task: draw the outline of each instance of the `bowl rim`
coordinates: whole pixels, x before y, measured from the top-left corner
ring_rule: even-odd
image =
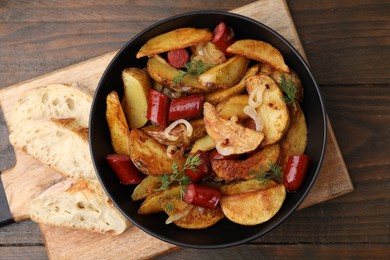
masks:
[[[199,249],[212,249],[225,248],[239,245],[253,240],[265,235],[285,221],[289,217],[293,214],[307,196],[317,178],[323,162],[326,150],[328,129],[327,124],[327,115],[324,100],[319,86],[312,73],[306,61],[293,45],[277,32],[263,23],[243,15],[226,11],[214,10],[202,10],[200,11],[186,12],[168,17],[150,25],[136,34],[124,44],[114,56],[105,69],[98,83],[93,99],[90,111],[89,126],[89,147],[93,165],[99,181],[105,192],[118,210],[134,225],[150,235],[166,242],[183,247]],[[223,243],[217,245],[197,244],[191,244],[174,240],[156,233],[134,220],[121,208],[108,191],[105,184],[100,176],[97,163],[95,161],[93,154],[93,145],[92,138],[94,129],[90,127],[93,121],[96,104],[96,98],[102,85],[110,71],[111,66],[116,63],[118,59],[122,54],[137,38],[151,30],[173,20],[195,15],[220,15],[233,17],[238,19],[242,19],[261,27],[270,32],[288,47],[299,60],[303,64],[304,68],[308,73],[318,95],[323,120],[322,121],[323,130],[322,145],[319,158],[318,165],[314,172],[313,176],[306,189],[296,203],[281,218],[278,222],[260,232],[256,232],[255,234],[233,242]]]

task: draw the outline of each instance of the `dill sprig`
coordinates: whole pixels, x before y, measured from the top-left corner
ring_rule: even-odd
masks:
[[[173,212],[175,208],[174,204],[171,199],[182,199],[186,190],[187,184],[191,184],[191,180],[186,174],[185,176],[185,171],[188,169],[195,171],[197,171],[196,167],[200,165],[201,163],[199,156],[199,154],[193,155],[188,156],[184,165],[180,171],[175,161],[172,165],[172,174],[165,174],[160,176],[161,186],[154,191],[164,191],[165,195],[160,202],[162,203],[162,207],[169,213]],[[177,183],[180,187],[180,196],[175,196],[169,193],[169,189],[172,185],[176,185]]]
[[[209,66],[201,61],[202,60],[197,60],[193,59],[184,65],[184,67],[186,70],[187,71],[179,70],[179,73],[174,77],[173,82],[175,85],[179,84],[182,79],[188,74],[195,75],[193,76],[198,76],[209,68]]]
[[[288,104],[292,104],[295,108],[295,100],[297,89],[292,79],[289,76],[285,77],[287,76],[283,73],[281,77],[280,87],[281,89],[285,94],[285,96],[283,97],[284,101]]]
[[[267,166],[269,168],[265,169],[263,168],[265,167],[260,167],[260,171],[253,170],[248,173],[256,176],[255,178],[264,184],[270,181],[270,180],[274,180],[280,183],[281,183],[283,175],[283,171],[279,165],[270,161]]]

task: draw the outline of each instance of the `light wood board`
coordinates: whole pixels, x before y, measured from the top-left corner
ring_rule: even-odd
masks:
[[[41,225],[41,229],[50,259],[114,259],[133,259],[148,258],[174,250],[179,247],[161,241],[145,233],[136,227],[132,227],[120,236],[103,235],[90,232],[60,228],[47,225]],[[30,201],[48,187],[62,179],[62,177],[48,167],[43,165],[21,151],[16,151],[16,163],[15,167],[4,172],[1,175],[11,212],[15,220],[19,221],[28,218],[28,206]],[[0,103],[6,122],[12,106],[26,90],[46,85],[50,83],[65,83],[70,84],[77,83],[80,87],[94,91],[103,72],[108,64],[116,53],[116,51],[21,83],[0,90]],[[330,122],[328,120],[328,139],[325,159],[317,180],[312,189],[300,208],[307,207],[339,196],[353,191],[353,186],[333,132]],[[277,31],[289,41],[302,55],[306,57],[292,19],[287,4],[282,0],[261,0],[231,11],[256,19]]]

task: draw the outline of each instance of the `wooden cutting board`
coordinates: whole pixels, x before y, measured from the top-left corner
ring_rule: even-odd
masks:
[[[47,225],[40,225],[50,259],[96,259],[131,259],[148,258],[174,250],[179,247],[161,241],[145,233],[134,226],[121,235],[117,236],[104,235],[90,232],[60,228]],[[1,175],[10,209],[15,221],[20,221],[28,218],[28,206],[30,201],[48,187],[62,179],[59,174],[20,151],[16,151],[16,163],[15,167],[4,172]],[[0,90],[0,103],[6,122],[12,106],[26,90],[46,85],[50,83],[65,83],[70,84],[77,83],[80,87],[94,91],[104,70],[116,53],[116,51],[33,79],[28,81],[5,88]],[[312,189],[300,208],[307,207],[339,196],[353,191],[353,187],[346,167],[331,126],[328,119],[328,139],[325,159],[317,180]],[[287,5],[284,0],[261,0],[231,11],[256,19],[277,31],[283,36],[306,58]]]

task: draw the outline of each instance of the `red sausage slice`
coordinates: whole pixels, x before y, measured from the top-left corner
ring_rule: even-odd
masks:
[[[178,69],[184,67],[185,64],[188,63],[190,57],[189,52],[185,49],[176,49],[178,50],[173,50],[168,52],[167,54],[167,58],[170,65]]]
[[[200,151],[200,150],[195,153],[195,157],[197,155],[199,155],[200,163],[200,165],[196,166],[196,170],[187,169],[185,170],[185,174],[189,177],[193,183],[198,182],[205,176],[210,173],[211,169],[211,164],[210,159],[207,152]]]
[[[109,164],[119,179],[121,184],[127,185],[132,184],[138,184],[141,182],[143,178],[141,173],[132,162],[129,156],[124,154],[111,154],[106,156],[106,159]]]
[[[147,118],[154,123],[159,125],[162,126],[167,126],[168,120],[168,115],[170,102],[170,98],[159,92],[152,89],[149,92]]]
[[[191,95],[184,97],[173,99],[170,105],[169,112],[169,121],[174,121],[178,119],[187,119],[194,118],[200,116],[201,112],[202,112],[204,100],[204,96],[201,94],[193,94],[195,95]]]
[[[310,157],[306,155],[302,154],[303,155],[294,155],[289,157],[287,164],[284,171],[283,182],[288,192],[294,192],[300,188],[304,180],[310,164]]]
[[[211,188],[213,187],[204,186],[196,184],[192,184],[188,185],[185,193],[183,197],[183,200],[187,203],[194,205],[195,205],[206,208],[213,209],[218,205],[221,196],[221,192],[219,189]]]
[[[226,52],[226,50],[234,41],[234,33],[232,29],[227,26],[224,22],[222,22],[217,25],[215,29],[214,29],[212,42],[223,52],[228,56],[231,56],[231,54]]]

